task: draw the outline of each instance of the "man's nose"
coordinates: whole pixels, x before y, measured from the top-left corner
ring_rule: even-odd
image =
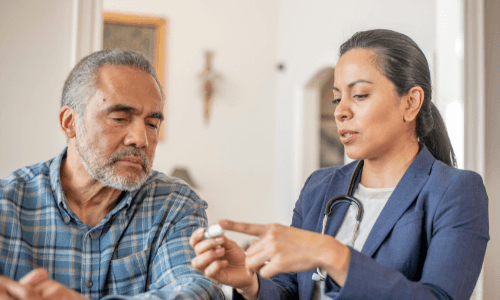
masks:
[[[125,145],[129,145],[133,146],[137,148],[146,148],[148,145],[148,140],[146,128],[146,124],[142,122],[132,122],[128,128],[128,133],[125,139]]]

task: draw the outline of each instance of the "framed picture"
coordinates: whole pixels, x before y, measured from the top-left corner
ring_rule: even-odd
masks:
[[[156,70],[158,79],[166,95],[166,76],[165,72],[166,58],[166,19],[158,17],[130,15],[105,12],[103,17],[104,21],[103,32],[103,49],[108,49],[121,48],[139,52],[146,56],[153,64]],[[164,122],[160,129],[160,140],[165,140],[165,127]]]

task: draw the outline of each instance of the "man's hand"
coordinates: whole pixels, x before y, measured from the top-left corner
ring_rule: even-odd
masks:
[[[191,261],[191,265],[196,269],[202,272],[206,276],[215,280],[220,283],[234,287],[247,299],[256,299],[259,287],[256,272],[250,272],[245,266],[245,253],[236,243],[223,235],[213,238],[204,239],[204,229],[200,228],[193,233],[190,239],[190,244],[194,249],[197,256]]]
[[[32,287],[41,298],[39,299],[50,300],[89,300],[88,298],[84,297],[76,292],[53,280],[50,280],[47,272],[43,269],[35,269],[23,277],[19,282],[26,286]]]
[[[27,274],[22,278],[19,281],[20,284],[34,288],[38,285],[50,279],[47,272],[43,269],[36,269]]]
[[[28,285],[21,284],[20,282],[10,279],[4,276],[0,276],[0,299],[3,300],[42,300],[41,296],[32,286]]]
[[[26,275],[17,282],[6,277],[0,275],[0,300],[49,300],[90,300],[75,292],[69,289],[63,285],[55,281],[49,279],[47,272],[43,269],[35,269]]]

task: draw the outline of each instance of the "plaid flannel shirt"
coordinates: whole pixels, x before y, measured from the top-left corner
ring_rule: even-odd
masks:
[[[190,262],[195,255],[188,243],[189,237],[196,228],[206,226],[206,203],[198,197],[192,189],[183,182],[154,171],[141,188],[135,191],[122,193],[115,208],[93,228],[81,222],[69,207],[60,182],[60,165],[66,154],[66,148],[59,156],[46,162],[19,169],[0,181],[0,274],[18,280],[32,270],[41,267],[48,271],[50,278],[91,299],[219,299],[224,297],[218,285],[191,267]]]

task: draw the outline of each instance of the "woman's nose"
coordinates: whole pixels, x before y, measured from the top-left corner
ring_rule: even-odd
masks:
[[[334,113],[335,119],[338,121],[344,121],[344,120],[352,118],[352,111],[350,107],[349,100],[347,99],[341,99],[339,103],[338,103]]]

